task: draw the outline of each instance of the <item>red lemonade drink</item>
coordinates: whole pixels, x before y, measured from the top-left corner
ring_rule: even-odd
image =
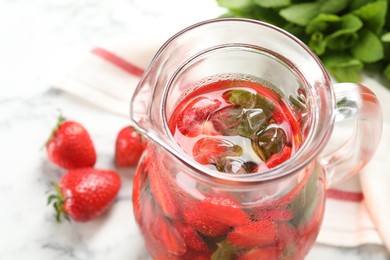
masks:
[[[148,250],[154,259],[302,259],[316,239],[323,213],[323,192],[316,187],[321,184],[318,170],[308,169],[297,184],[280,195],[268,198],[256,199],[255,191],[243,193],[193,182],[169,162],[168,154],[160,153],[153,146],[149,146],[137,171],[134,181],[133,206],[136,218],[144,235]],[[303,141],[301,126],[305,120],[305,104],[296,100],[287,100],[271,86],[260,80],[238,76],[237,77],[209,80],[203,85],[197,87],[177,103],[168,123],[173,138],[185,153],[198,163],[221,174],[245,175],[250,174],[260,174],[285,162],[298,151]],[[269,185],[271,195],[273,187]]]
[[[221,172],[230,173],[242,173],[246,174],[260,172],[279,165],[292,156],[299,147],[301,142],[299,122],[295,115],[278,94],[270,88],[260,83],[244,80],[228,79],[214,82],[198,88],[182,100],[175,110],[169,124],[170,128],[175,140],[185,152],[191,156],[199,163]]]

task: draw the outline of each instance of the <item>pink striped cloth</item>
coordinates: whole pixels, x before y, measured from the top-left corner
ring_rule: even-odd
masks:
[[[341,185],[332,188],[327,191],[327,203],[323,225],[317,241],[328,245],[352,247],[364,244],[385,244],[390,249],[390,208],[387,204],[390,199],[390,153],[388,149],[390,145],[390,91],[379,85],[375,80],[368,78],[364,81],[379,97],[383,107],[385,123],[381,145],[372,162],[359,174]],[[129,101],[142,73],[159,47],[174,31],[157,34],[155,30],[153,34],[143,33],[133,38],[131,34],[112,39],[91,50],[84,61],[62,79],[53,86],[67,92],[78,98],[83,102],[88,102],[123,117],[128,117]]]

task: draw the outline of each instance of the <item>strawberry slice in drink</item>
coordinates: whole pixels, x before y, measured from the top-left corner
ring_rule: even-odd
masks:
[[[294,213],[290,210],[286,208],[280,208],[276,206],[278,205],[272,205],[270,206],[258,207],[253,210],[251,214],[251,218],[255,220],[265,220],[279,222],[286,222],[290,220],[294,217]]]
[[[266,162],[267,167],[269,168],[273,168],[277,166],[287,160],[291,157],[292,150],[290,146],[286,145],[284,145],[284,146],[280,152],[276,153],[273,154]]]
[[[152,222],[152,229],[151,231],[156,244],[160,247],[161,251],[164,251],[176,255],[182,255],[186,252],[187,248],[183,238],[180,235],[176,228],[172,225],[170,221],[161,214],[161,212],[156,212],[153,219],[151,217],[150,220]]]
[[[177,127],[180,133],[188,137],[194,137],[199,135],[203,133],[209,134],[213,131],[211,122],[208,122],[208,119],[211,113],[218,109],[221,104],[221,101],[214,99],[210,99],[206,97],[197,97],[190,102],[184,109],[181,113],[178,114],[178,118],[176,120]],[[173,128],[171,131],[173,133],[175,132]]]
[[[217,197],[210,197],[198,203],[195,208],[199,214],[206,215],[210,218],[223,224],[230,226],[234,226],[243,225],[250,222],[250,220],[248,216],[239,206],[238,202],[232,198],[224,197],[221,196]]]
[[[198,252],[209,252],[209,249],[206,243],[192,227],[190,226],[179,223],[176,223],[175,226],[178,232],[184,240],[186,244],[187,248],[191,249]]]
[[[171,189],[170,190],[171,185],[169,183],[169,174],[165,168],[160,162],[154,162],[149,164],[147,168],[148,170],[148,175],[151,189],[155,199],[160,207],[163,209],[164,215],[169,217],[173,219],[178,216],[178,208],[176,200]]]
[[[206,236],[213,237],[224,236],[229,231],[230,227],[229,225],[222,223],[214,218],[210,217],[207,213],[203,212],[203,213],[197,211],[197,208],[192,205],[187,205],[184,209],[182,215],[183,219],[187,224],[197,231]]]
[[[235,227],[227,236],[227,241],[232,245],[238,247],[244,248],[254,246],[265,246],[275,244],[277,236],[277,231],[276,227],[274,223],[270,221],[258,221],[256,222],[251,222],[247,224]]]

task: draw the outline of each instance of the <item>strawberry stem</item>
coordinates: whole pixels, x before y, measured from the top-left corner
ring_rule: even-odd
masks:
[[[52,139],[55,133],[61,125],[66,119],[63,115],[61,110],[59,109],[58,108],[59,115],[57,119],[57,123],[56,124],[52,130],[49,137],[41,148],[42,149],[47,146],[48,142]]]
[[[53,185],[55,192],[55,193],[50,195],[48,198],[47,204],[49,205],[52,204],[55,211],[55,215],[56,219],[57,222],[61,222],[61,218],[64,218],[69,221],[70,220],[69,216],[66,212],[64,208],[64,204],[66,200],[66,199],[63,195],[58,185],[56,184]]]

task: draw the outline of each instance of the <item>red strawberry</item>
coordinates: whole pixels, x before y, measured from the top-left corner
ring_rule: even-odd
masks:
[[[255,248],[241,254],[238,258],[238,260],[262,260],[279,259],[279,257],[281,253],[279,248],[275,247],[264,247],[262,248]]]
[[[115,159],[116,165],[120,167],[133,166],[137,164],[144,150],[146,145],[146,141],[144,140],[142,135],[138,132],[131,126],[123,127],[119,132],[117,136],[115,150]]]
[[[168,250],[166,251],[175,255],[182,255],[186,252],[187,248],[183,238],[180,235],[176,228],[160,213],[154,216],[154,230],[154,235],[161,244],[163,249]],[[152,218],[153,216],[144,216],[147,217]]]
[[[230,226],[222,223],[212,218],[206,214],[199,214],[196,209],[192,206],[187,206],[183,211],[183,218],[187,224],[199,232],[207,236],[215,237],[224,235],[229,231]]]
[[[214,220],[226,225],[231,226],[236,226],[245,224],[249,222],[249,218],[247,214],[239,208],[239,203],[232,198],[224,197],[209,197],[204,200],[198,203],[195,208],[198,214],[205,215]]]
[[[233,226],[243,225],[249,223],[249,218],[246,213],[239,208],[239,204],[235,199],[224,196],[215,197],[209,197],[202,201],[197,203],[189,203],[183,212],[183,218],[191,227],[205,235],[214,237],[223,235]]]
[[[56,187],[57,194],[49,196],[49,203],[53,202],[54,207],[57,212],[56,218],[59,222],[62,216],[72,219],[79,222],[84,222],[96,218],[107,210],[113,202],[116,197],[121,186],[121,181],[120,177],[116,172],[109,170],[102,170],[91,168],[81,168],[68,171],[65,175],[63,175]]]
[[[294,227],[288,223],[284,222],[285,223],[278,223],[277,225],[278,239],[278,246],[281,248],[287,248],[291,245],[299,241],[299,237],[298,230]]]
[[[144,189],[143,188],[147,179],[146,172],[145,174],[144,167],[144,163],[140,163],[140,164],[137,169],[133,179],[133,189],[132,198],[134,215],[137,221],[140,222],[141,220],[142,215],[140,209],[141,206],[144,202],[143,197],[144,193]]]
[[[227,235],[227,241],[231,244],[235,246],[241,247],[256,246],[264,246],[274,244],[276,241],[277,235],[277,231],[275,226],[272,222],[268,221],[259,221],[255,222],[252,222],[248,224],[236,227]]]
[[[267,220],[278,221],[282,222],[291,220],[294,216],[294,214],[291,210],[284,208],[278,208],[277,206],[273,205],[274,206],[261,207],[254,209],[254,210],[251,216],[253,219],[260,220]]]
[[[49,160],[61,167],[67,169],[72,169],[84,167],[93,167],[96,161],[96,154],[94,145],[87,130],[80,124],[76,122],[66,120],[60,115],[57,125],[53,130],[52,134],[46,144],[46,148]]]
[[[291,148],[290,146],[285,145],[282,150],[281,152],[273,154],[266,162],[266,165],[270,168],[276,167],[278,165],[282,163],[290,158],[292,149]]]
[[[179,114],[177,122],[177,126],[179,130],[182,134],[190,137],[194,137],[200,134],[205,133],[212,132],[211,122],[206,121],[212,112],[213,112],[220,107],[221,103],[219,100],[212,100],[208,98],[204,97],[197,97],[188,104],[184,109],[181,114]],[[171,131],[172,133],[175,131]]]
[[[192,250],[204,252],[209,252],[209,249],[206,243],[192,227],[185,225],[177,223],[175,226],[177,230],[184,240],[188,248],[192,249]]]
[[[178,211],[177,203],[173,194],[173,191],[169,188],[173,186],[169,182],[169,173],[165,170],[164,166],[160,164],[157,166],[158,162],[152,162],[147,165],[148,175],[151,189],[155,199],[164,212],[164,215],[173,218],[177,217]]]

